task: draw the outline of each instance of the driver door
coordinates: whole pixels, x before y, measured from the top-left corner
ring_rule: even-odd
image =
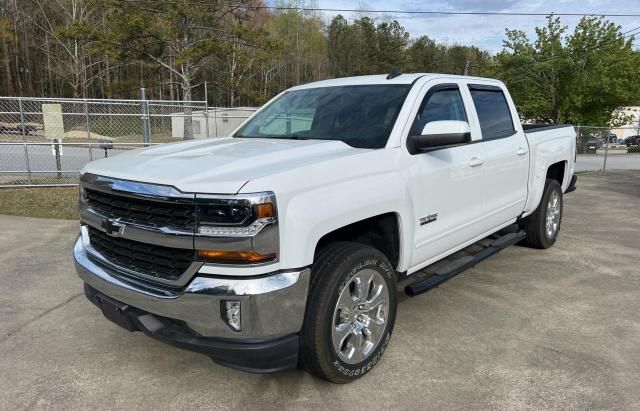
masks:
[[[481,138],[472,107],[471,98],[464,82],[449,81],[440,84],[426,83],[421,92],[420,104],[414,118],[410,133],[421,133],[425,125],[432,121],[453,120],[468,122],[471,130],[471,141],[465,144],[437,149],[410,156],[410,183],[415,220],[414,243],[410,272],[415,271],[445,256],[469,241],[482,234],[483,206],[483,156]]]

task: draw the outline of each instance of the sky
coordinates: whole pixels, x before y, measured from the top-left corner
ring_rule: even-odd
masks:
[[[447,0],[368,0],[364,1],[352,0],[316,0],[317,6],[321,8],[391,10],[483,11],[548,13],[546,12],[567,13],[600,13],[623,14],[640,14],[640,0]],[[452,16],[375,14],[378,18],[397,19],[414,38],[425,34],[439,42],[450,44],[457,43],[467,45],[474,45],[493,53],[501,51],[505,28],[520,29],[529,34],[530,39],[535,38],[534,28],[545,24],[545,17],[527,16]],[[610,20],[621,26],[623,32],[640,26],[640,17],[609,17]],[[572,31],[580,17],[563,17],[562,22]],[[339,13],[324,11],[324,16],[328,20]],[[357,17],[350,13],[340,13],[350,21]],[[637,48],[640,44],[640,34],[633,46]]]

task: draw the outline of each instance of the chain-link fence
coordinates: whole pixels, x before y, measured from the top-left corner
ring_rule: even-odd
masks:
[[[210,107],[203,101],[114,100],[26,98],[0,97],[0,186],[65,185],[76,185],[79,172],[86,163],[95,159],[116,155],[130,149],[193,138],[199,139],[227,136],[254,112],[256,108],[230,108]],[[615,128],[576,126],[577,144],[577,171],[601,170],[640,169],[640,126]]]
[[[86,163],[95,159],[116,155],[130,149],[193,138],[197,139],[227,136],[257,109],[253,108],[228,108],[210,107],[203,101],[114,100],[23,98],[0,97],[0,186],[63,185],[76,185],[79,172]]]
[[[577,144],[577,152],[576,171],[588,171],[597,170],[604,171],[636,169],[640,169],[640,126],[615,128],[582,126],[576,126]]]

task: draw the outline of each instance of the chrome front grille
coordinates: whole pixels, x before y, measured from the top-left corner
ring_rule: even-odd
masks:
[[[202,264],[195,261],[194,236],[196,223],[194,194],[182,193],[173,187],[118,179],[88,174],[83,174],[81,178],[80,215],[89,257],[100,263],[124,274],[176,287],[185,285]]]
[[[101,215],[105,217],[151,227],[170,227],[193,231],[195,227],[195,208],[193,204],[163,202],[102,192],[85,187],[85,197],[87,205]]]
[[[121,238],[112,237],[94,227],[88,227],[88,233],[91,247],[107,260],[115,266],[164,280],[177,281],[194,261],[194,250],[164,247]]]

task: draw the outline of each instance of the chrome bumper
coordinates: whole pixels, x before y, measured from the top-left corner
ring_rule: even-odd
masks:
[[[183,321],[192,329],[203,336],[257,341],[275,338],[299,332],[303,322],[310,275],[310,270],[280,271],[274,273],[251,278],[239,278],[203,276],[197,274],[182,290],[174,290],[140,281],[117,273],[95,262],[88,256],[82,237],[79,236],[74,246],[74,255],[76,270],[80,278],[91,287],[112,298],[155,315]],[[242,331],[234,331],[223,321],[221,313],[221,300],[235,300],[241,302]]]

